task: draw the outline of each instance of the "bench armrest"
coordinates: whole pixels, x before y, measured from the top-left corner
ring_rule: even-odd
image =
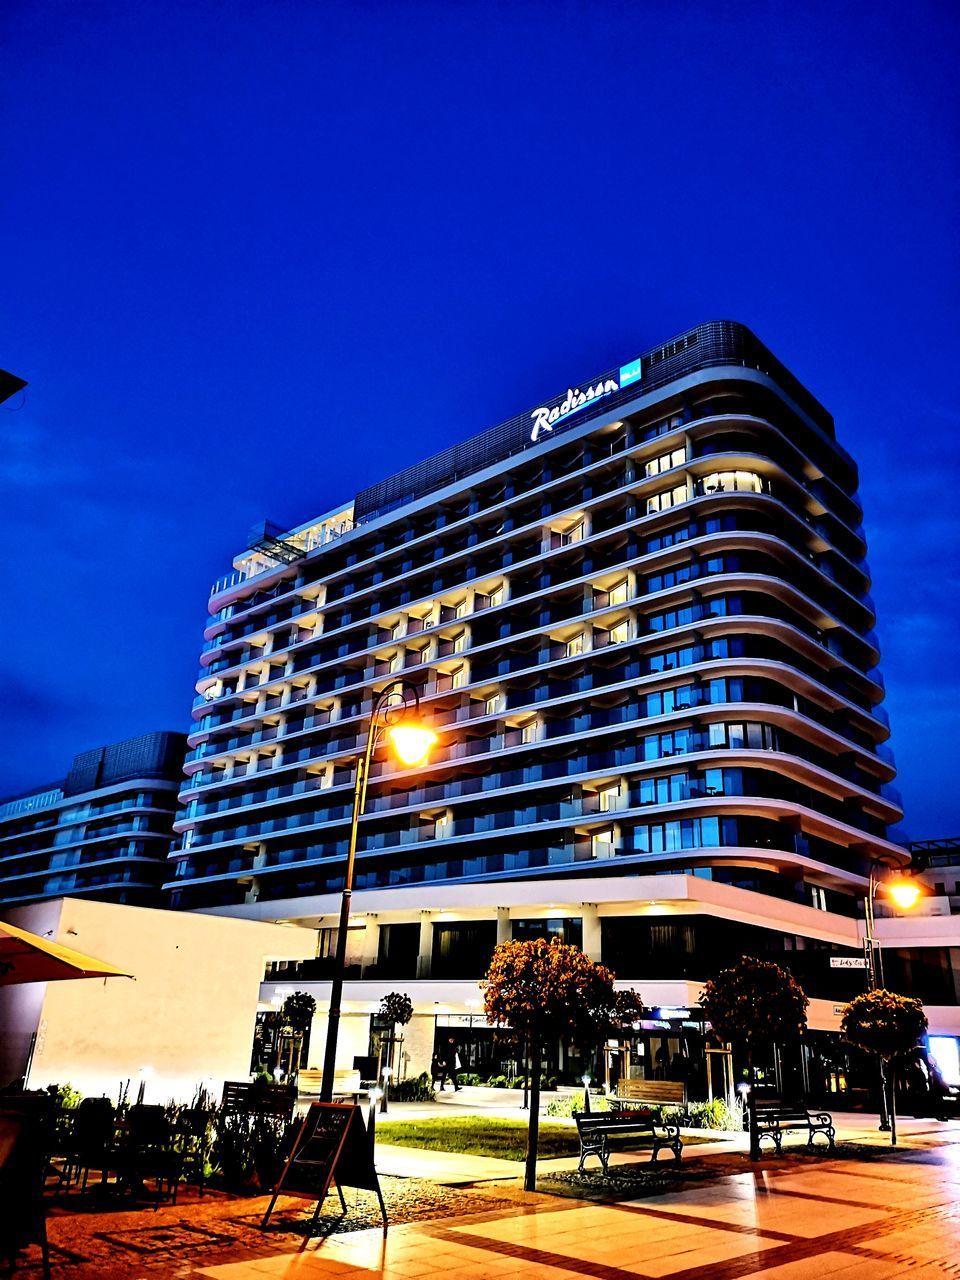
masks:
[[[811,1113],[811,1118],[816,1124],[833,1125],[833,1117],[831,1113]]]
[[[664,1122],[655,1126],[655,1130],[659,1130],[662,1135],[672,1139],[678,1139],[680,1135],[679,1123]]]

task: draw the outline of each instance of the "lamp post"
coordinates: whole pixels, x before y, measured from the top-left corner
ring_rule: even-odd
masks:
[[[423,763],[437,735],[419,720],[419,692],[411,683],[400,680],[385,687],[377,696],[372,707],[364,752],[357,759],[350,832],[331,989],[320,1098],[324,1103],[332,1100],[346,955],[347,937],[351,906],[358,825],[366,800],[368,779],[373,752],[384,738],[388,736],[401,762],[411,766]]]
[[[920,887],[912,876],[903,874],[903,868],[891,857],[880,856],[871,859],[867,894],[865,898],[865,946],[868,970],[869,990],[876,989],[883,981],[882,953],[874,934],[875,917],[874,904],[881,882],[879,873],[883,869],[892,869],[901,873],[899,877],[882,883],[897,906],[904,910],[910,910],[916,905],[921,893]]]
[[[896,905],[903,910],[913,909],[919,899],[921,891],[916,881],[889,855],[871,858],[869,873],[868,889],[865,899],[865,926],[864,937],[868,974],[868,991],[876,990],[883,982],[882,952],[874,933],[875,917],[874,904],[879,887],[882,882]],[[882,1131],[889,1131],[891,1127],[888,1114],[886,1074],[881,1059],[880,1066],[881,1088],[880,1123],[878,1128]],[[899,877],[881,882],[880,873],[883,868],[899,873]],[[912,864],[907,870],[913,870]]]

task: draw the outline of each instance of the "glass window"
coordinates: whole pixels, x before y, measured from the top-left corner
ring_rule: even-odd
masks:
[[[610,787],[604,788],[599,791],[599,807],[601,812],[607,812],[618,808],[621,791],[621,785],[617,784]]]
[[[608,603],[612,605],[621,604],[626,602],[628,598],[628,580],[624,579],[609,590],[608,597]]]
[[[612,645],[626,642],[629,637],[628,633],[629,629],[626,620],[615,625],[610,629],[609,636],[609,641]]]
[[[584,652],[584,633],[582,632],[567,641],[566,648],[566,657],[578,656]]]
[[[608,828],[592,833],[591,844],[592,853],[594,857],[610,857],[614,852],[614,835],[613,830]]]

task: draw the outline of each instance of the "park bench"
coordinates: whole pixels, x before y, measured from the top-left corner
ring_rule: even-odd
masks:
[[[682,1109],[686,1107],[686,1085],[679,1081],[634,1079],[622,1079],[612,1100],[622,1109],[637,1106],[649,1106],[658,1105],[675,1106]]]
[[[361,1095],[361,1076],[359,1070],[345,1069],[338,1069],[334,1071],[333,1096],[337,1098],[349,1097],[356,1103]],[[301,1096],[319,1095],[322,1087],[322,1071],[315,1068],[304,1068],[299,1071],[298,1078],[299,1092]]]
[[[773,1140],[777,1154],[781,1153],[784,1134],[789,1131],[804,1131],[808,1134],[807,1146],[812,1147],[817,1133],[822,1133],[827,1139],[831,1151],[835,1146],[835,1131],[832,1114],[811,1112],[802,1106],[775,1100],[758,1099],[755,1104],[758,1144],[766,1137]]]
[[[580,1157],[578,1172],[583,1172],[587,1156],[596,1155],[604,1171],[608,1172],[612,1139],[618,1143],[629,1141],[630,1145],[651,1149],[651,1162],[655,1162],[661,1149],[671,1150],[677,1163],[681,1160],[682,1144],[678,1126],[673,1124],[657,1125],[652,1114],[627,1110],[596,1114],[574,1113],[580,1144]]]

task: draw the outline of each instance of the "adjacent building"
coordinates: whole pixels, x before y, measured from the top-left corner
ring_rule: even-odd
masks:
[[[694,1004],[703,980],[745,950],[787,962],[813,996],[813,1026],[835,1029],[843,1004],[863,983],[860,913],[871,858],[908,861],[886,832],[901,816],[883,697],[856,465],[837,440],[832,416],[746,327],[729,321],[703,324],[360,492],[333,510],[290,530],[263,524],[212,591],[167,891],[175,908],[293,922],[318,931],[316,959],[270,975],[263,1002],[280,1001],[284,985],[311,986],[322,1017],[348,838],[353,776],[375,694],[400,677],[414,684],[440,743],[426,766],[411,772],[385,756],[375,763],[359,841],[341,1066],[367,1052],[381,993],[401,986],[419,1011],[406,1035],[414,1067],[426,1063],[436,1040],[456,1039],[465,1066],[496,1062],[496,1039],[480,1015],[477,982],[498,939],[552,934],[577,943],[639,988],[654,1011],[622,1069],[706,1071]]]
[[[44,901],[69,895],[137,905],[159,905],[183,765],[185,736],[174,732],[152,732],[77,754],[65,779],[16,798],[0,801],[0,906],[5,907]]]

